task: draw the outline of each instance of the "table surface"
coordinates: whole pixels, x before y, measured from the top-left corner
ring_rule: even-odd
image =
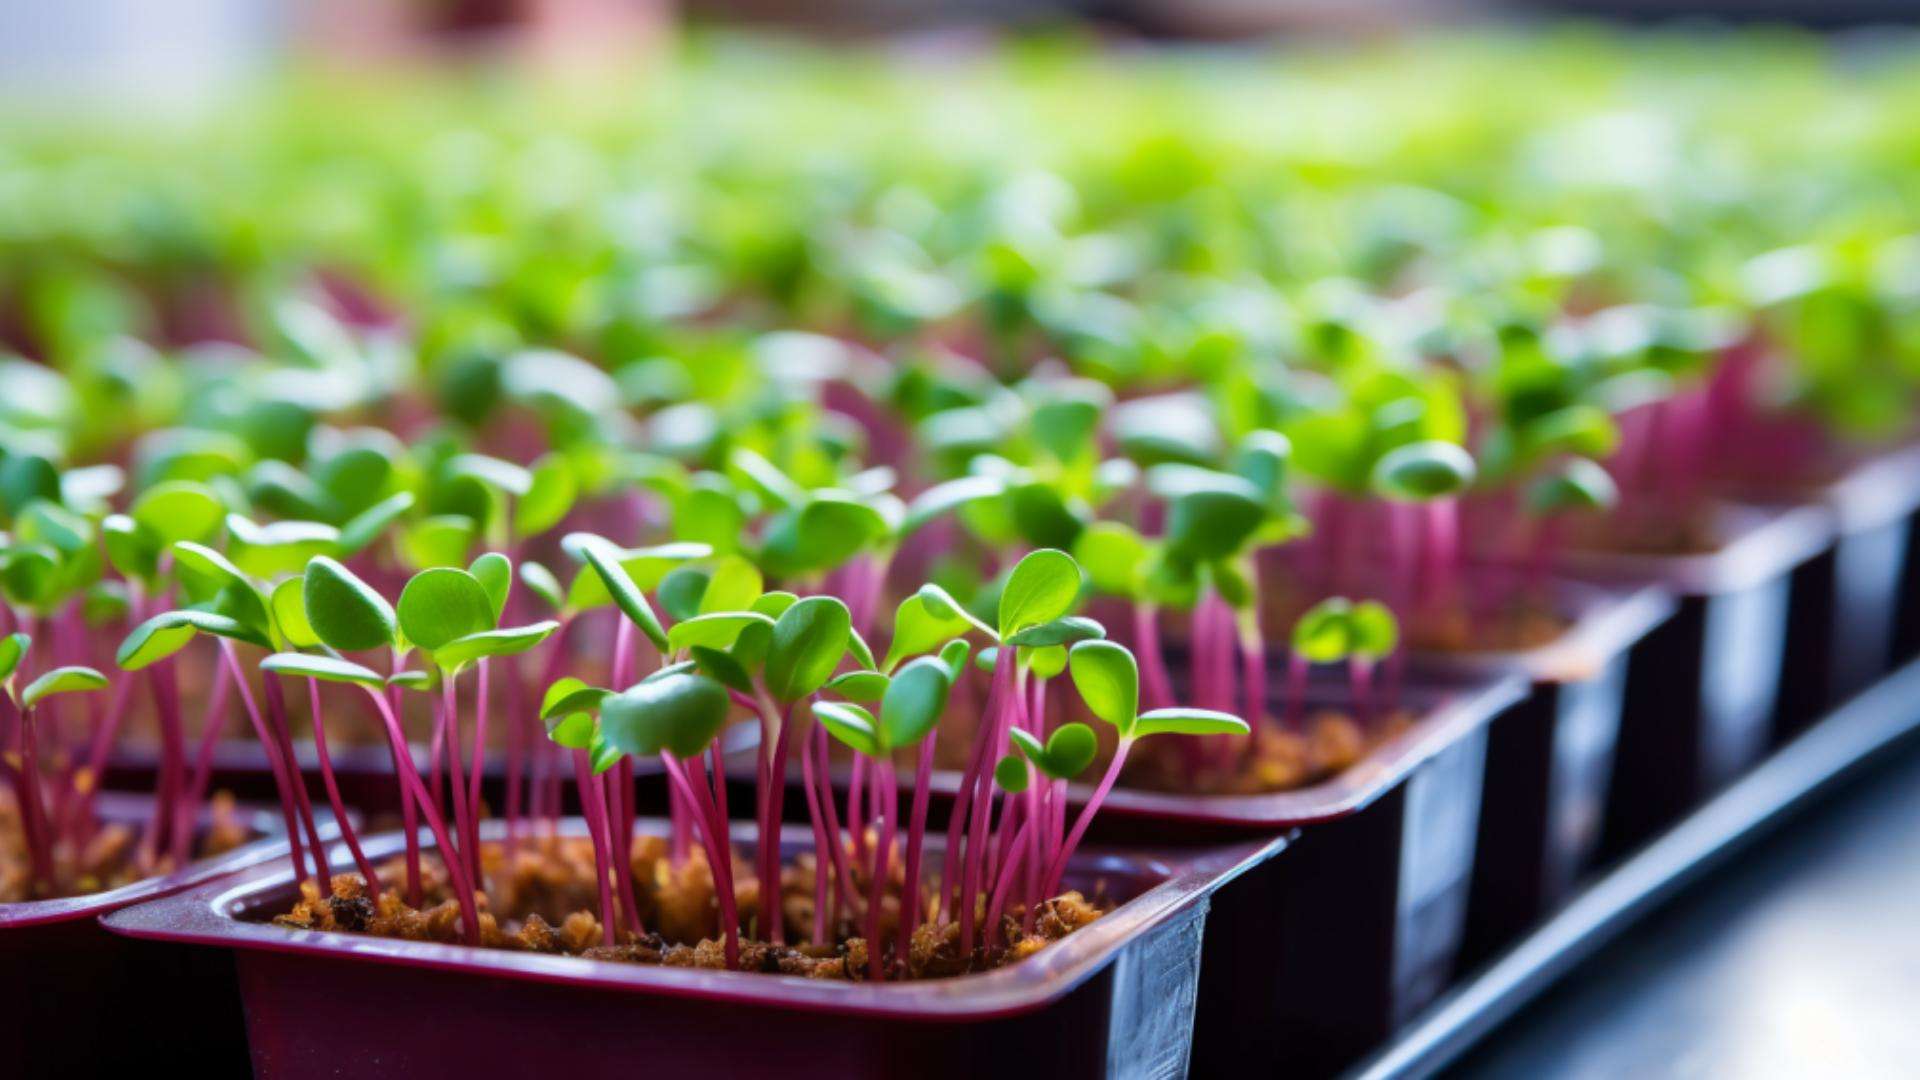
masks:
[[[1736,1077],[1740,1078],[1920,1076],[1920,745],[1902,747],[1807,813],[1651,915],[1494,1032],[1447,1074],[1458,1077]]]

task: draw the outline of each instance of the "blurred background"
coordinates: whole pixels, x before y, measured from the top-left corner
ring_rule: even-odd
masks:
[[[1223,42],[1289,35],[1402,34],[1436,24],[1574,16],[1650,22],[1761,21],[1887,36],[1920,12],[1915,0],[163,0],[0,0],[0,92],[8,108],[166,112],[210,107],[261,72],[289,59],[360,67],[449,55],[503,57],[566,69],[627,61],[661,47],[683,27],[726,25],[771,28],[812,35],[964,35],[998,30],[1073,27],[1116,40]]]

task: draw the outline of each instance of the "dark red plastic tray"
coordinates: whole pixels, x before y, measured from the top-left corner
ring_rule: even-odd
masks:
[[[1184,1074],[1200,966],[1201,929],[1215,890],[1285,847],[1278,837],[1205,853],[1172,855],[1088,853],[1074,862],[1074,877],[1084,884],[1099,878],[1131,897],[1099,921],[1026,960],[999,970],[947,980],[877,985],[759,974],[655,967],[282,929],[262,919],[294,896],[291,874],[271,866],[114,914],[104,924],[116,934],[231,953],[239,969],[256,1076],[280,1078],[370,1073],[401,1075],[603,1074],[614,1066],[652,1075],[811,1077],[862,1075],[971,1076],[1000,1071],[1010,1064],[1065,1076]],[[402,848],[397,833],[368,839],[369,856],[387,858]],[[790,827],[782,845],[796,852],[811,849],[811,833]],[[752,830],[742,827],[735,839],[750,843]]]

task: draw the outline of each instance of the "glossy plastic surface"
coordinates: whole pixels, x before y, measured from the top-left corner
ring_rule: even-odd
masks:
[[[294,886],[286,872],[267,868],[113,915],[107,928],[137,938],[232,950],[239,965],[257,1076],[327,1076],[367,1067],[419,1074],[473,1069],[488,1075],[533,1071],[594,1075],[618,1061],[658,1075],[837,1076],[865,1070],[935,1076],[978,1074],[1018,1054],[1076,1077],[1113,1074],[1176,1077],[1186,1072],[1188,1036],[1199,975],[1201,931],[1210,898],[1223,884],[1279,853],[1285,841],[1270,839],[1196,855],[1090,854],[1075,860],[1072,876],[1086,886],[1098,878],[1129,899],[1085,929],[1003,970],[945,980],[875,985],[749,973],[656,967],[283,929],[262,920],[290,903]],[[368,839],[370,857],[387,857],[401,849],[399,835]],[[789,828],[783,847],[810,851],[810,834]]]
[[[1498,717],[1490,728],[1474,873],[1462,962],[1470,966],[1500,948],[1569,895],[1579,875],[1593,865],[1605,817],[1632,648],[1673,613],[1675,604],[1662,590],[1652,587],[1613,589],[1563,582],[1555,592],[1570,621],[1560,637],[1527,651],[1417,657],[1416,667],[1451,672],[1519,670],[1532,681],[1526,699]]]
[[[287,854],[278,815],[255,811],[251,822],[260,839],[224,854],[195,862],[175,873],[84,896],[0,905],[0,969],[6,972],[0,1004],[0,1074],[27,1078],[125,1074],[167,1064],[196,1066],[205,1075],[228,1075],[245,1064],[241,1012],[231,964],[192,949],[123,939],[103,930],[97,918],[124,907],[161,898],[248,868],[270,864]],[[104,820],[132,823],[144,820],[150,797],[103,791],[95,807]]]
[[[1677,598],[1676,613],[1635,646],[1630,657],[1621,728],[1602,847],[1609,857],[1632,850],[1759,760],[1770,743],[1787,647],[1795,573],[1831,549],[1831,516],[1816,506],[1782,510],[1730,509],[1721,523],[1726,542],[1718,551],[1677,555],[1584,553],[1569,561],[1579,575],[1605,581],[1660,586]]]

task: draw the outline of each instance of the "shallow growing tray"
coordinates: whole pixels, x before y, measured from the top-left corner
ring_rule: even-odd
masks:
[[[185,890],[235,872],[283,860],[288,853],[278,812],[249,810],[258,839],[224,854],[193,862],[177,872],[90,895],[0,905],[0,1063],[0,1073],[12,1077],[62,1077],[145,1073],[157,1065],[191,1065],[204,1076],[243,1075],[246,1066],[240,1002],[232,967],[224,958],[176,945],[130,940],[104,931],[98,921],[101,916]],[[103,821],[143,822],[151,797],[104,791],[95,806]],[[331,817],[317,816],[324,838],[333,834]]]
[[[1899,658],[1897,644],[1901,623],[1918,599],[1913,590],[1920,582],[1907,582],[1916,516],[1920,509],[1920,445],[1872,458],[1818,493],[1818,503],[1830,512],[1834,530],[1833,546],[1795,571],[1787,653],[1795,661],[1784,670],[1773,740],[1781,744],[1891,670]]]
[[[1001,1075],[1180,1077],[1185,1075],[1208,903],[1219,888],[1286,846],[1274,838],[1194,855],[1087,854],[1073,861],[1073,878],[1084,884],[1098,878],[1138,894],[1086,928],[1007,968],[954,979],[879,985],[747,973],[656,967],[277,928],[264,919],[290,905],[296,887],[286,870],[267,867],[115,914],[104,922],[115,934],[190,947],[237,963],[256,1076],[605,1074],[615,1066],[650,1075],[809,1077],[904,1074],[927,1077]],[[402,851],[402,837],[389,833],[366,840],[369,857],[385,859]],[[794,853],[812,850],[809,831],[790,827],[782,846]],[[752,842],[751,827],[739,827],[735,842]],[[482,834],[498,840],[500,823],[488,822]]]
[[[1285,857],[1257,864],[1216,894],[1207,927],[1194,1048],[1194,1075],[1303,1069],[1325,1072],[1355,1059],[1441,990],[1451,975],[1461,937],[1475,847],[1487,727],[1525,696],[1526,680],[1509,675],[1483,675],[1421,687],[1410,682],[1401,699],[1421,712],[1419,721],[1342,773],[1310,786],[1273,794],[1193,796],[1115,787],[1101,806],[1088,836],[1110,843],[1147,847],[1216,845],[1300,829]],[[940,820],[958,785],[960,774],[941,770],[931,778]],[[1069,785],[1069,802],[1077,808],[1092,792],[1089,784]]]
[[[1490,725],[1475,860],[1460,964],[1472,967],[1559,905],[1593,862],[1599,848],[1633,647],[1673,613],[1674,601],[1657,587],[1613,589],[1560,581],[1554,590],[1559,609],[1570,621],[1557,639],[1528,650],[1458,654],[1414,654],[1412,669],[1460,676],[1518,671],[1531,681],[1526,697]]]
[[[1603,857],[1621,854],[1640,844],[1756,763],[1768,749],[1781,685],[1796,572],[1823,553],[1831,543],[1831,526],[1825,511],[1811,506],[1785,510],[1731,509],[1722,514],[1721,531],[1728,541],[1715,552],[1659,555],[1582,552],[1568,556],[1567,568],[1576,576],[1605,583],[1659,586],[1676,598],[1675,614],[1634,646],[1629,662],[1624,707],[1602,844]]]
[[[1920,662],[1908,664],[1847,703],[1642,849],[1589,882],[1562,911],[1456,987],[1348,1075],[1365,1080],[1432,1077],[1635,922],[1670,897],[1779,825],[1820,793],[1885,752],[1920,739]]]

